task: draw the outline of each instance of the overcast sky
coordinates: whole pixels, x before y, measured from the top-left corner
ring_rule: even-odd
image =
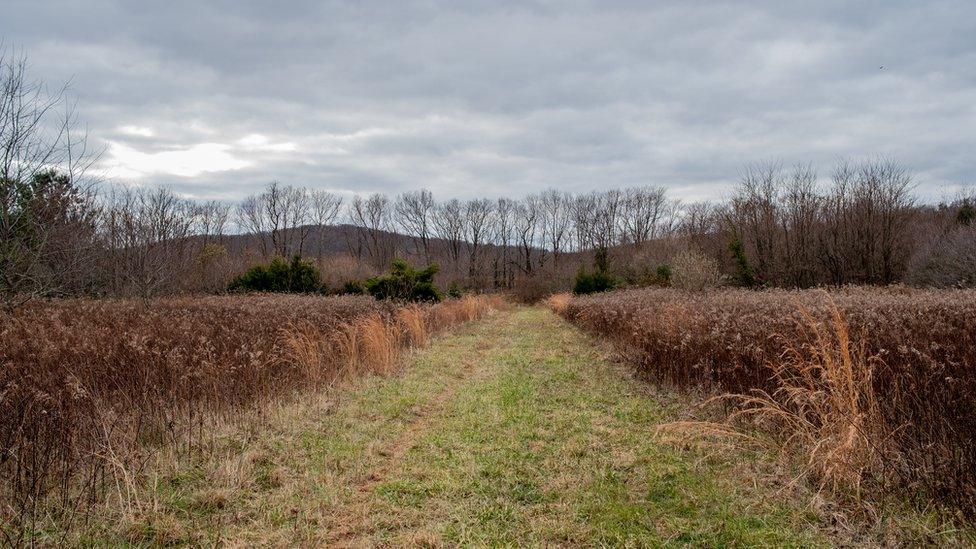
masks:
[[[825,175],[839,158],[889,155],[914,170],[920,196],[936,201],[955,185],[976,183],[976,3],[972,0],[924,2],[875,1],[761,2],[538,1],[368,1],[209,2],[1,0],[0,37],[29,54],[32,76],[54,83],[70,78],[79,112],[97,145],[106,147],[101,167],[116,180],[144,185],[164,184],[192,197],[237,199],[276,179],[284,183],[358,192],[398,192],[427,186],[440,197],[517,196],[550,187],[576,191],[641,184],[665,185],[684,200],[721,198],[747,163],[758,161],[811,162]]]

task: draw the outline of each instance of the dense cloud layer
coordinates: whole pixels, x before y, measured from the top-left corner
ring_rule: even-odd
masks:
[[[551,186],[573,191],[647,183],[667,185],[683,199],[720,198],[747,162],[776,159],[785,163],[812,162],[825,174],[838,158],[890,155],[914,169],[922,197],[938,199],[954,185],[976,182],[976,5],[967,0],[934,2],[821,2],[789,7],[790,2],[717,3],[616,1],[458,2],[269,2],[243,7],[241,2],[6,1],[0,30],[8,46],[24,47],[36,76],[55,83],[72,77],[81,116],[105,151],[101,167],[118,179],[144,184],[167,184],[190,197],[237,198],[272,180],[356,192],[397,191],[426,186],[442,197],[519,195]]]

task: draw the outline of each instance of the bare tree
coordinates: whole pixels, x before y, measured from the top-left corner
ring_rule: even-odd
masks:
[[[524,275],[532,276],[534,271],[533,257],[539,234],[540,216],[540,200],[538,196],[530,196],[515,205],[513,220],[513,230],[516,236],[519,253],[519,261],[517,265]]]
[[[254,235],[258,241],[262,254],[266,259],[270,253],[281,257],[301,256],[314,219],[313,202],[308,190],[300,187],[284,186],[273,180],[261,195],[246,197],[238,207],[238,224],[244,230]],[[270,238],[270,249],[267,243]]]
[[[546,244],[553,257],[553,272],[558,268],[558,262],[566,241],[569,237],[572,220],[570,205],[573,198],[568,194],[553,189],[542,192],[540,199],[540,207]]]
[[[907,267],[913,244],[907,230],[916,209],[910,192],[911,178],[905,169],[887,160],[842,164],[834,170],[832,186],[824,194],[818,190],[816,173],[811,166],[798,165],[789,173],[775,163],[751,166],[743,175],[735,194],[723,210],[725,224],[732,239],[740,241],[744,252],[761,280],[774,285],[806,287],[820,283],[890,283],[900,279]]]
[[[190,210],[192,222],[190,232],[194,236],[190,248],[194,257],[192,262],[193,270],[184,271],[182,275],[186,277],[183,286],[187,289],[199,292],[213,292],[224,288],[232,272],[232,266],[224,238],[229,217],[231,204],[212,200],[191,204]]]
[[[915,200],[911,194],[912,178],[905,168],[890,160],[864,162],[852,167],[842,168],[840,173],[854,171],[853,185],[847,187],[846,207],[849,211],[844,216],[849,224],[848,235],[852,242],[851,255],[858,259],[859,271],[853,275],[855,281],[873,283],[891,283],[898,279],[904,271],[910,253],[908,229],[912,219]]]
[[[817,191],[817,175],[811,165],[799,165],[794,168],[787,181],[781,197],[779,221],[782,244],[784,279],[787,285],[798,287],[808,287],[817,283],[821,270],[817,265],[816,235],[821,217],[821,199]]]
[[[489,199],[474,199],[464,204],[464,216],[465,238],[469,259],[469,275],[473,280],[478,274],[478,267],[482,249],[491,229],[493,204]]]
[[[374,267],[381,267],[389,263],[392,259],[392,252],[387,234],[391,227],[391,209],[390,200],[385,194],[375,193],[364,199],[359,196],[354,197],[349,206],[348,213],[351,222],[360,229],[357,239],[357,252],[361,259],[364,250]]]
[[[202,237],[204,244],[219,243],[225,233],[230,214],[230,204],[212,200],[193,205],[193,216],[195,224],[192,232]]]
[[[592,229],[594,244],[597,249],[606,251],[621,242],[623,221],[622,217],[625,201],[625,194],[619,190],[611,189],[598,194],[595,201],[595,209],[592,219]]]
[[[575,250],[580,251],[596,248],[596,219],[598,208],[598,195],[595,193],[575,196],[572,201],[571,208],[571,213],[575,239]]]
[[[418,191],[405,193],[396,198],[395,209],[398,225],[409,235],[419,240],[425,262],[429,264],[431,260],[430,240],[435,230],[434,220],[436,205],[432,193],[425,188]]]
[[[168,290],[174,290],[181,281],[181,274],[187,270],[187,260],[190,249],[189,238],[193,224],[193,205],[166,188],[150,189],[125,188],[114,193],[105,214],[104,229],[113,259],[113,265],[119,293],[138,295],[148,305],[151,297]]]
[[[237,211],[237,224],[240,230],[245,233],[250,235],[257,243],[262,257],[266,259],[270,256],[269,242],[266,235],[269,227],[269,223],[265,215],[265,209],[263,205],[261,196],[257,195],[247,196],[238,206]]]
[[[646,186],[629,188],[624,191],[623,207],[621,214],[623,221],[623,228],[627,239],[639,248],[649,241],[668,231],[673,220],[674,205],[667,197],[667,190],[663,187]]]
[[[28,80],[26,57],[9,54],[0,45],[0,292],[5,308],[11,309],[37,295],[62,293],[81,277],[80,266],[90,260],[94,244],[94,220],[96,213],[94,198],[94,183],[87,175],[87,170],[98,157],[87,150],[87,135],[78,131],[73,106],[66,98],[66,86],[50,94],[44,83]]]
[[[739,181],[735,194],[728,205],[726,221],[735,239],[741,241],[746,252],[750,258],[760,279],[774,283],[780,280],[780,266],[777,251],[779,222],[778,202],[784,183],[781,164],[776,163],[753,164],[746,168]]]
[[[311,220],[311,209],[307,189],[288,186],[282,186],[277,182],[271,182],[262,196],[265,213],[269,222],[272,246],[277,256],[288,257],[302,254],[305,241],[309,233],[309,227]]]
[[[692,247],[700,250],[703,246],[704,241],[712,237],[718,230],[717,221],[718,215],[716,206],[708,202],[701,201],[690,203],[680,208],[681,213],[676,229],[678,236],[688,241]]]
[[[433,218],[438,237],[446,241],[454,274],[458,273],[460,266],[460,256],[464,240],[465,230],[464,207],[458,199],[453,199],[438,206],[435,210],[435,214]]]
[[[313,206],[309,190],[303,187],[294,187],[288,186],[284,193],[283,224],[284,231],[282,252],[284,257],[304,255],[304,247],[313,225]]]
[[[494,209],[493,234],[493,241],[497,246],[497,250],[494,265],[495,286],[511,287],[513,283],[513,273],[510,267],[510,249],[512,237],[513,220],[516,204],[513,200],[506,198],[501,198],[496,201]]]
[[[333,223],[338,216],[342,202],[342,198],[337,194],[321,189],[313,189],[308,192],[310,203],[310,221],[318,228],[319,234],[319,241],[316,248],[317,258],[321,261],[323,254],[324,244],[321,240],[325,228]]]

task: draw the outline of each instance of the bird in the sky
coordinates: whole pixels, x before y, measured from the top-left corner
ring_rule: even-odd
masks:
[[[879,70],[884,70],[885,68],[884,64],[883,66],[882,64],[880,67],[879,65]]]

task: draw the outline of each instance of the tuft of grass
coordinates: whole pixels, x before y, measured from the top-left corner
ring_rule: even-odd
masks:
[[[554,294],[543,301],[543,305],[548,308],[557,315],[562,315],[565,311],[572,299],[573,295],[569,293],[560,293],[558,294]]]
[[[730,395],[739,409],[729,417],[733,423],[740,417],[747,417],[757,424],[774,425],[773,432],[782,434],[780,445],[792,454],[804,456],[804,472],[817,479],[820,489],[836,494],[848,493],[860,502],[864,480],[883,477],[886,469],[885,456],[894,450],[889,443],[893,434],[882,413],[874,383],[875,369],[883,364],[879,354],[869,354],[864,336],[859,338],[860,344],[853,343],[848,326],[834,301],[828,297],[829,320],[818,320],[807,307],[799,304],[808,343],[785,341],[782,358],[770,366],[777,388],[772,393],[757,391],[747,395]]]

